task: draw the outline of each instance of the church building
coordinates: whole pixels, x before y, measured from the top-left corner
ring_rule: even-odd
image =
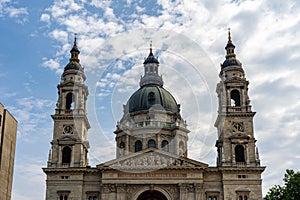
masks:
[[[190,131],[180,112],[181,108],[171,93],[163,87],[164,83],[162,77],[159,73],[159,60],[154,56],[151,45],[148,57],[143,61],[144,73],[139,82],[140,88],[132,94],[123,109],[124,113],[114,130],[116,145],[116,158],[96,166],[89,166],[88,161],[88,130],[90,126],[86,111],[86,103],[89,93],[88,88],[85,84],[86,77],[78,56],[80,52],[75,39],[70,60],[64,69],[58,88],[58,99],[55,112],[52,116],[54,122],[53,137],[47,165],[43,170],[46,175],[46,200],[255,200],[262,199],[262,180],[261,175],[265,168],[261,166],[254,133],[253,120],[255,114],[252,110],[248,93],[249,82],[246,78],[241,62],[236,58],[234,45],[229,31],[225,60],[221,66],[219,75],[220,81],[217,85],[216,90],[219,104],[218,115],[215,124],[218,133],[216,142],[217,160],[216,166],[211,166],[200,161],[188,158],[188,136]]]

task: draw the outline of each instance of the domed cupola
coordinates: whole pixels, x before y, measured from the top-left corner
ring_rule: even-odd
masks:
[[[81,70],[82,72],[83,68],[80,63],[80,61],[78,57],[78,56],[80,53],[79,49],[78,51],[77,43],[76,34],[75,34],[73,47],[72,48],[70,51],[71,54],[71,58],[69,59],[69,63],[65,66],[64,71],[71,70]]]
[[[133,94],[130,98],[127,104],[128,104],[128,109],[129,113],[133,113],[141,111],[146,111],[150,109],[159,110],[169,112],[174,114],[178,114],[180,110],[179,107],[180,107],[176,102],[176,101],[172,95],[166,90],[162,87],[158,85],[150,85],[144,86],[142,87]]]
[[[225,48],[227,53],[225,57],[226,59],[221,66],[222,69],[226,67],[231,66],[241,67],[242,65],[242,63],[237,59],[236,58],[236,54],[234,52],[235,46],[232,42],[231,38],[230,29],[228,31],[228,42]]]
[[[149,56],[145,59],[144,63],[144,75],[140,81],[140,89],[135,92],[130,98],[126,105],[127,110],[125,112],[133,113],[141,111],[146,111],[150,109],[159,110],[178,114],[180,110],[179,106],[174,98],[167,90],[163,88],[163,82],[162,77],[158,75],[158,70],[159,64],[158,60],[154,56],[152,52],[152,43],[150,43],[150,51]]]
[[[158,73],[159,62],[154,56],[152,52],[152,44],[150,44],[150,52],[148,57],[144,61],[144,74],[140,81],[140,88],[132,94],[124,108],[124,113],[121,119],[117,124],[115,132],[116,136],[116,154],[117,158],[149,148],[155,148],[159,150],[168,152],[178,156],[187,156],[187,144],[189,129],[188,131],[186,121],[180,116],[180,106],[170,92],[163,88],[163,82],[162,78]]]

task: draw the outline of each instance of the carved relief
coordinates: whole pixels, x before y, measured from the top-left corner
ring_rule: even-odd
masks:
[[[126,192],[126,184],[117,184],[117,189],[118,193],[122,193]]]
[[[116,192],[116,185],[114,184],[103,184],[101,188],[102,192],[103,193],[107,193]]]
[[[129,185],[126,189],[127,194],[128,198],[128,199],[132,199],[133,196],[136,192],[142,188],[141,184],[140,186],[134,185]]]
[[[143,169],[148,168],[161,168],[169,166],[173,166],[192,167],[196,167],[197,165],[188,162],[182,159],[178,158],[168,157],[164,155],[157,154],[153,152],[152,152],[141,156],[127,159],[110,165],[110,167],[117,168],[139,168]]]

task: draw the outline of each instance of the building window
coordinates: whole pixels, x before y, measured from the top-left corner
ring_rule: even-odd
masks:
[[[248,200],[249,199],[249,195],[250,191],[237,191],[236,194],[237,194],[237,198],[235,199],[240,200]]]
[[[88,200],[97,200],[97,197],[95,196],[90,196],[89,195]]]
[[[219,200],[219,192],[215,191],[217,192],[207,192],[206,195],[206,199],[209,200]]]
[[[241,106],[240,101],[240,94],[238,90],[232,90],[231,93],[231,99],[232,101],[231,106]]]
[[[74,101],[75,99],[73,93],[69,92],[71,93],[68,93],[66,96],[66,108],[67,110],[71,110],[74,109]]]
[[[239,200],[248,200],[248,199],[247,195],[242,196],[241,194],[239,197]]]
[[[238,198],[238,200],[248,200],[248,195],[239,195]]]
[[[135,152],[141,151],[142,149],[142,142],[139,140],[135,142]]]
[[[67,146],[63,148],[62,155],[62,164],[70,164],[71,160],[71,153],[72,151],[70,147],[68,146]]]
[[[119,146],[122,150],[123,149],[125,148],[125,143],[123,142],[121,142]]]
[[[60,195],[60,200],[68,200],[68,196],[66,195]]]
[[[236,162],[245,162],[244,147],[241,145],[237,145],[235,148],[235,156]]]
[[[124,142],[120,142],[119,146],[120,150],[119,148],[120,156],[121,156],[125,154],[125,143]]]
[[[154,104],[155,102],[155,96],[154,92],[149,92],[148,95],[148,100],[150,104]]]
[[[162,150],[167,151],[169,151],[169,144],[167,140],[163,140],[161,146]]]
[[[68,200],[68,198],[70,191],[59,191],[57,192],[59,199],[60,200]]]
[[[179,144],[179,156],[184,156],[185,154],[185,150],[184,146],[185,146],[183,141],[180,141]]]
[[[148,141],[148,148],[152,147],[156,148],[156,142],[152,139]]]

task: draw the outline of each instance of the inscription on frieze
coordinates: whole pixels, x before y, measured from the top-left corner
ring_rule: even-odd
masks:
[[[170,177],[187,177],[187,174],[185,173],[120,173],[119,172],[118,177],[144,177],[142,178],[147,177],[154,177],[152,178],[163,177],[165,178]]]

